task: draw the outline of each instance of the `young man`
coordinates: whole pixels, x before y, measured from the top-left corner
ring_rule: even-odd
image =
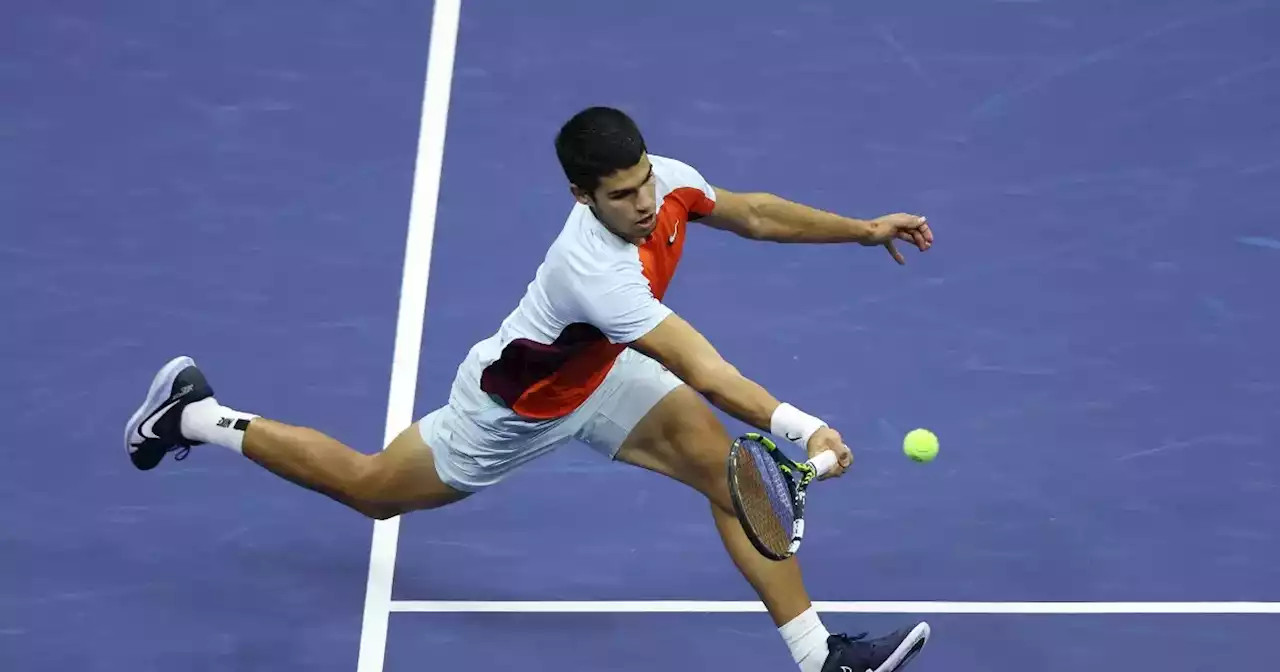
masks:
[[[752,239],[785,242],[852,242],[885,247],[900,264],[895,239],[928,250],[933,236],[923,218],[897,213],[866,222],[830,214],[764,194],[736,194],[710,186],[695,169],[678,161],[649,154],[636,124],[620,111],[600,107],[584,110],[565,123],[556,140],[556,150],[577,202],[519,304],[492,336],[474,345],[458,369],[448,401],[399,435],[382,451],[369,455],[352,449],[314,429],[293,426],[222,406],[190,357],[174,358],[155,376],[146,399],[126,425],[125,446],[137,469],[153,469],[168,452],[208,443],[228,447],[283,478],[330,497],[370,517],[381,519],[453,503],[496,483],[522,465],[575,438],[611,458],[677,479],[704,494],[728,554],[760,597],[802,672],[893,672],[922,648],[931,631],[924,622],[877,639],[829,634],[811,605],[795,559],[776,563],[758,554],[735,518],[724,469],[731,438],[705,401],[742,421],[798,443],[812,456],[830,448],[840,457],[831,475],[839,477],[853,460],[839,433],[817,418],[777,399],[726,362],[703,336],[661,302],[682,255],[688,223],[696,221]]]

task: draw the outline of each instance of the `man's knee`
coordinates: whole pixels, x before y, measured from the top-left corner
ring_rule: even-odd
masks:
[[[423,498],[395,484],[396,476],[404,476],[385,471],[394,467],[382,461],[371,459],[366,462],[364,470],[352,479],[352,486],[347,494],[352,508],[373,520],[385,520],[421,509],[432,508],[440,503],[440,498]]]
[[[382,520],[395,516],[396,503],[393,498],[388,498],[389,494],[394,494],[393,490],[387,487],[392,476],[388,460],[380,459],[381,454],[363,456],[357,463],[355,469],[347,475],[343,489],[343,498],[352,508],[371,519]]]
[[[457,490],[443,482],[436,469],[432,449],[424,444],[414,428],[409,428],[385,449],[362,460],[357,473],[352,478],[352,496],[361,503],[360,511],[371,518],[384,519],[414,511],[437,508],[465,499],[472,493]]]
[[[352,509],[365,516],[373,520],[386,520],[401,514],[409,512],[399,507],[363,500],[356,499],[349,502]]]
[[[359,511],[372,520],[386,520],[409,512],[409,510],[399,507],[378,505],[374,504]]]

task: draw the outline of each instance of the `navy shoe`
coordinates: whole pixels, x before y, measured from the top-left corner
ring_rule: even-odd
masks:
[[[191,358],[183,356],[169,361],[154,377],[146,399],[130,419],[125,429],[125,447],[135,467],[141,470],[154,469],[168,452],[179,451],[176,459],[183,459],[191,447],[201,443],[183,437],[181,430],[182,411],[190,404],[213,396],[213,391]]]
[[[903,628],[883,637],[867,640],[865,633],[852,637],[841,634],[831,635],[828,639],[829,654],[821,672],[894,672],[902,669],[922,650],[930,635],[930,627],[925,621],[911,628]]]

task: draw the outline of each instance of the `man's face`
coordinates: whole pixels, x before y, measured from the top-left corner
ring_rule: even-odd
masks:
[[[616,172],[602,179],[594,194],[587,194],[573,186],[573,193],[580,202],[592,206],[597,216],[604,225],[616,234],[637,244],[642,243],[652,232],[656,225],[656,186],[650,161],[646,154],[636,165]]]

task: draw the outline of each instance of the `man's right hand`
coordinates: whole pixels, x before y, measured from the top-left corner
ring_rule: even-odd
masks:
[[[851,451],[845,444],[837,431],[828,427],[823,427],[815,432],[810,438],[807,444],[807,453],[811,459],[827,450],[831,450],[837,455],[837,464],[823,478],[832,478],[841,476],[851,464],[853,459]]]

